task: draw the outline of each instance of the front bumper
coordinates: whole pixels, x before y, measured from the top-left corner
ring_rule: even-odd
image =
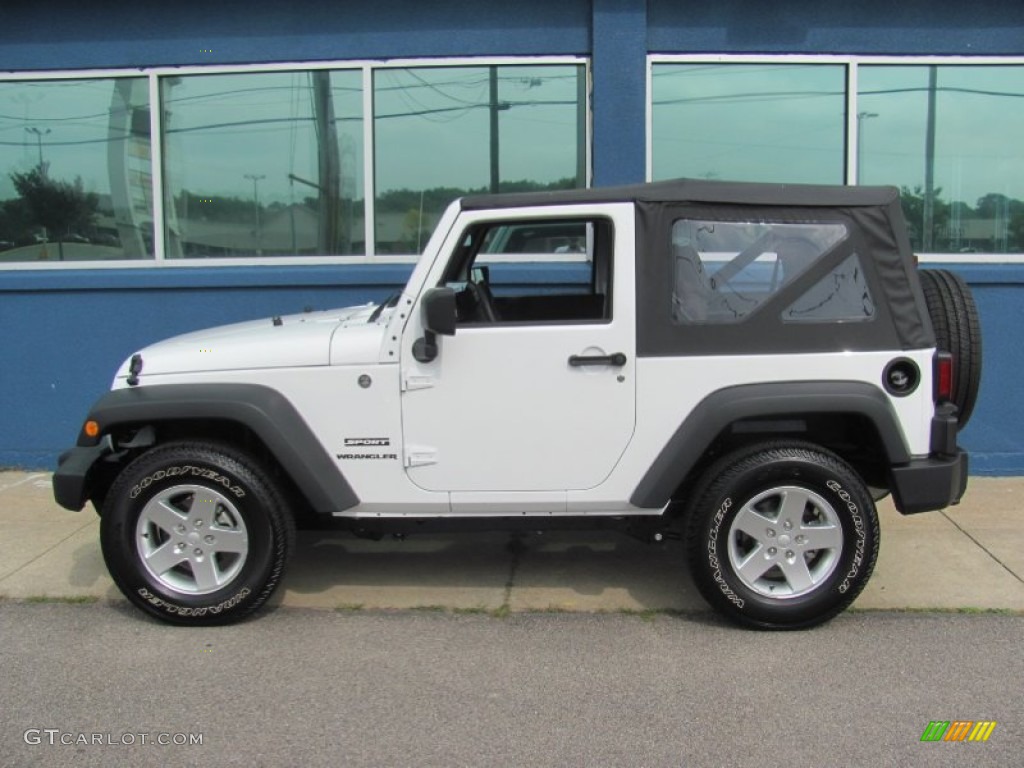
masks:
[[[59,505],[69,510],[80,511],[84,506],[90,495],[90,474],[95,464],[105,456],[113,452],[113,446],[109,436],[105,436],[96,446],[77,446],[65,452],[59,457],[57,469],[53,477],[54,498]]]

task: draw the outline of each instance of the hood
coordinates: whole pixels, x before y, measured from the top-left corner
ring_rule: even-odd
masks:
[[[342,362],[375,362],[379,355],[380,341],[391,312],[386,310],[372,323],[368,322],[377,305],[369,305],[275,317],[210,328],[170,338],[144,348],[137,353],[142,359],[142,376],[250,369],[321,366]],[[119,367],[116,380],[129,376],[130,358]]]

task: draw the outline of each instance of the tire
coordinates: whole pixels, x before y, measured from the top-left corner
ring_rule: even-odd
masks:
[[[278,585],[294,542],[294,521],[283,494],[261,465],[230,446],[201,442],[175,442],[153,448],[129,464],[112,484],[104,502],[100,533],[103,556],[115,583],[133,605],[164,621],[182,625],[216,625],[236,622],[252,613],[268,599]]]
[[[929,270],[920,270],[921,283],[939,350],[951,353],[954,362],[953,403],[957,406],[959,427],[963,428],[968,422],[975,406],[980,385],[982,362],[982,341],[979,315],[969,286],[956,274],[947,270]]]
[[[738,624],[760,629],[802,629],[824,623],[848,607],[867,584],[877,559],[880,533],[876,509],[867,488],[850,466],[834,454],[814,445],[794,442],[748,446],[725,457],[710,468],[698,486],[689,511],[686,536],[690,571],[697,588],[712,607]]]

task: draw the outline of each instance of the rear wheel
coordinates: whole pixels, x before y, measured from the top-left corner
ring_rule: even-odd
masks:
[[[263,604],[277,587],[294,539],[294,523],[284,496],[259,464],[231,447],[209,443],[182,442],[164,445],[150,450],[128,465],[111,486],[102,509],[101,542],[104,557],[115,583],[132,603],[166,622],[194,625],[227,624],[243,618]]]
[[[821,624],[848,607],[868,582],[877,557],[880,531],[876,511],[868,490],[852,468],[834,454],[807,443],[780,443],[746,447],[722,459],[708,471],[689,511],[687,537],[690,569],[696,586],[713,607],[738,623],[762,629],[799,629]]]
[[[958,409],[958,420],[960,428],[966,425],[974,409],[980,385],[982,361],[982,345],[979,315],[969,286],[956,274],[947,270],[928,269],[919,271],[922,286],[939,350],[949,352],[953,357],[954,366],[953,401]]]

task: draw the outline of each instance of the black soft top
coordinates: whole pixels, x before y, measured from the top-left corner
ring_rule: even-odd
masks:
[[[644,184],[564,190],[467,196],[461,200],[461,206],[465,210],[591,203],[627,202],[741,204],[764,206],[838,207],[887,206],[900,198],[896,187],[834,186],[791,184],[775,184],[677,179]]]
[[[899,190],[891,186],[880,187],[773,184],[682,179],[635,185],[523,193],[469,196],[460,200],[463,210],[506,210],[525,207],[599,203],[633,203],[637,213],[638,350],[641,355],[673,355],[697,352],[711,354],[781,350],[798,352],[846,350],[931,348],[935,343],[930,323],[921,310],[925,305],[901,207]],[[700,334],[683,334],[670,318],[673,255],[671,231],[675,219],[696,216],[720,220],[812,221],[841,219],[849,225],[852,235],[817,267],[796,280],[788,293],[795,294],[827,276],[828,270],[856,251],[863,258],[880,309],[877,322],[836,324],[785,324],[769,301],[753,322],[703,327]],[[780,291],[778,301],[791,301]]]

